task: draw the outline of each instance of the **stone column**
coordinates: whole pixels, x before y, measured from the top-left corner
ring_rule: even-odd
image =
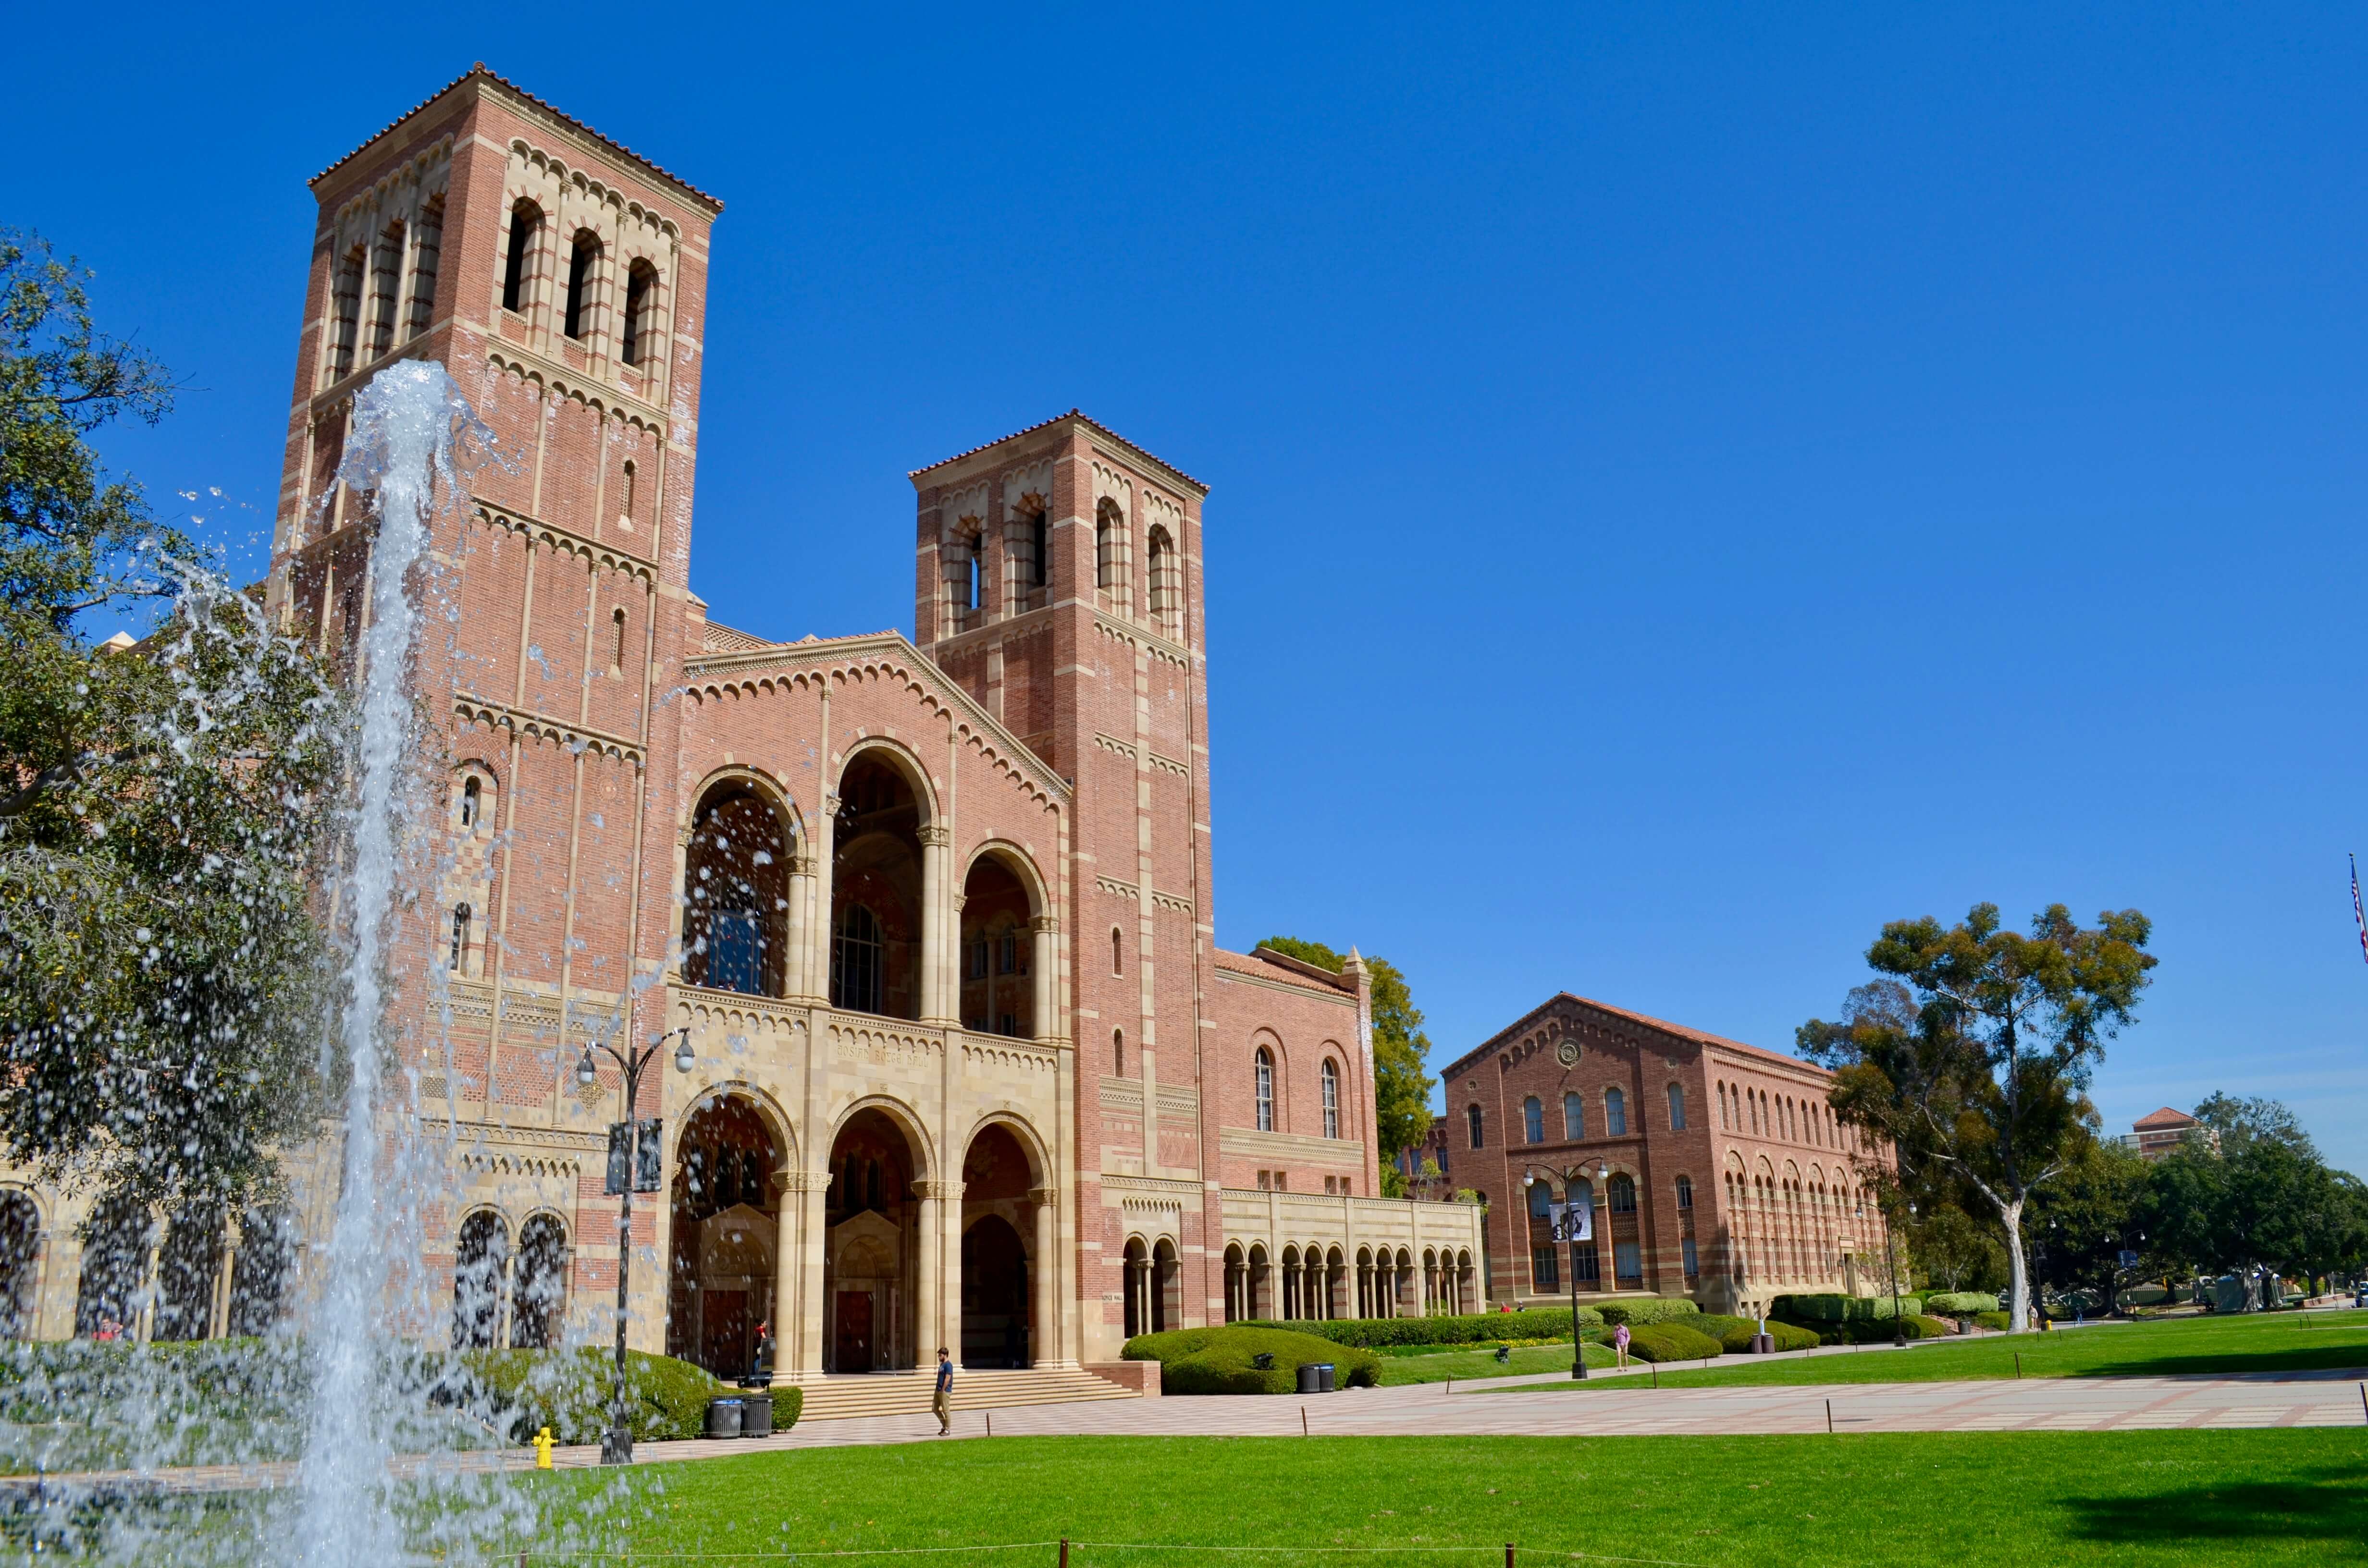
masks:
[[[819,995],[814,967],[809,915],[817,857],[811,854],[794,854],[790,858],[786,896],[789,906],[786,936],[784,994],[789,999],[810,998]]]
[[[948,930],[951,923],[948,870],[951,839],[951,829],[942,823],[923,824],[917,834],[922,848],[923,871],[919,1013],[923,1023],[954,1024],[954,1004],[959,994],[949,983],[953,949],[958,945],[958,933]]]
[[[771,1367],[777,1378],[791,1381],[801,1381],[804,1373],[802,1328],[808,1314],[800,1292],[803,1278],[805,1188],[814,1178],[806,1172],[787,1168],[775,1174],[777,1191],[777,1227],[773,1300],[768,1318],[773,1329],[775,1343]]]
[[[1057,918],[1048,914],[1039,914],[1030,921],[1033,937],[1031,953],[1033,1036],[1039,1042],[1050,1042],[1065,1037],[1057,1015]]]
[[[815,846],[809,885],[813,909],[806,934],[807,975],[814,997],[828,1000],[831,996],[831,960],[835,927],[834,897],[836,814],[840,803],[836,792],[826,790],[822,797],[823,808],[813,835]],[[830,704],[822,703],[823,725],[827,733]],[[818,1040],[812,1049],[819,1050]]]
[[[825,1348],[830,1332],[830,1302],[825,1300],[825,1268],[827,1170],[797,1172],[799,1181],[784,1198],[794,1202],[801,1214],[800,1233],[809,1243],[796,1254],[800,1285],[794,1340],[785,1335],[783,1353],[776,1359],[794,1369],[800,1381],[819,1380],[824,1374]]]
[[[225,1216],[223,1235],[218,1256],[217,1274],[206,1337],[216,1339],[227,1338],[235,1267],[241,1237],[240,1226],[235,1215]]]
[[[1031,1364],[1038,1367],[1064,1364],[1064,1348],[1060,1342],[1058,1314],[1058,1278],[1056,1189],[1050,1187],[1032,1188],[1028,1195],[1034,1206],[1034,1251],[1030,1281],[1034,1324],[1029,1346]]]

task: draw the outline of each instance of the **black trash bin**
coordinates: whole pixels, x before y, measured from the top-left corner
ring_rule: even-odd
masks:
[[[1319,1364],[1304,1363],[1297,1365],[1297,1392],[1304,1394],[1321,1392],[1322,1368]]]
[[[738,1397],[723,1397],[711,1400],[708,1407],[705,1436],[710,1439],[736,1438],[741,1435],[745,1403]]]
[[[743,1407],[740,1434],[742,1437],[765,1437],[772,1435],[772,1396],[769,1392],[751,1392],[741,1394]]]
[[[1336,1392],[1336,1364],[1323,1363],[1317,1366],[1319,1376],[1319,1387],[1317,1392]]]

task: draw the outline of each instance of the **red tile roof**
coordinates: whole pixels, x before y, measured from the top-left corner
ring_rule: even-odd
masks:
[[[1012,440],[1041,431],[1064,420],[1076,419],[1111,439],[1127,447],[1197,488],[1205,495],[1210,486],[1090,416],[1083,415],[1079,409],[1073,409],[998,438],[985,442],[929,465],[909,472],[908,478],[916,481],[923,475]]]
[[[721,212],[723,202],[686,180],[488,69],[482,62],[477,62],[471,70],[401,116],[313,177],[313,186],[351,161],[378,139],[415,117],[470,80],[482,77],[655,173]]]
[[[1337,1000],[1342,1000],[1343,983],[1333,983],[1247,955],[1237,954],[1223,949],[1213,949],[1216,968],[1305,988]]]
[[[2135,1130],[2178,1129],[2200,1125],[2196,1118],[2166,1106],[2134,1123]]]
[[[1802,1059],[1703,1031],[1564,991],[1552,997],[1442,1070],[1442,1075],[1450,1074],[1529,1027],[1532,1019],[1558,1003],[1571,1003],[1597,1010],[1653,1029],[1691,1040],[1697,1044],[1738,1051],[1821,1077],[1830,1076],[1827,1070]]]

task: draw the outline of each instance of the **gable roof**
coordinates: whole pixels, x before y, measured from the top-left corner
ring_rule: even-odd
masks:
[[[1205,497],[1210,486],[1075,408],[1064,413],[909,472],[907,477],[918,486],[923,476],[1008,442],[1032,435],[1065,421],[1075,420],[1124,449]]]
[[[2134,1123],[2135,1130],[2180,1129],[2201,1125],[2197,1118],[2165,1106]]]
[[[1565,991],[1554,994],[1440,1071],[1442,1079],[1460,1072],[1534,1025],[1543,1015],[1567,1005],[1592,1009],[1634,1025],[1686,1040],[1695,1044],[1735,1052],[1818,1077],[1831,1077],[1829,1073],[1812,1062]]]
[[[315,187],[363,153],[389,132],[407,122],[472,81],[480,80],[497,87],[516,101],[576,131],[627,159],[707,207],[712,215],[723,210],[723,201],[487,68],[483,62],[477,62],[464,74],[366,139],[308,182]]]

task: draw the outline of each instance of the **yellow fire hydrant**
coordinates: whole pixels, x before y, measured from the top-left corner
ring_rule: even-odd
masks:
[[[537,1454],[536,1469],[549,1471],[553,1469],[552,1455],[556,1441],[550,1427],[546,1426],[537,1432],[531,1441]]]

